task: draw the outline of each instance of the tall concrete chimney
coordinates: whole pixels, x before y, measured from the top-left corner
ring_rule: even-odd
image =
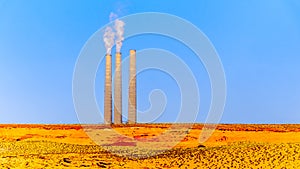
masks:
[[[121,53],[117,52],[116,54],[115,63],[115,70],[114,87],[114,124],[121,124],[122,122],[122,76],[121,69],[122,71],[121,62]]]
[[[107,54],[106,56],[106,60],[105,77],[105,90],[104,107],[104,123],[107,124],[111,124],[112,122],[112,83],[111,85],[112,81],[111,75],[112,65],[111,55]]]
[[[136,51],[134,50],[130,50],[130,59],[129,76],[129,91],[128,108],[128,123],[131,124],[135,124],[136,122],[136,86]]]

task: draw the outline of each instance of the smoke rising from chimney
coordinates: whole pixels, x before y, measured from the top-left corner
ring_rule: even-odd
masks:
[[[107,54],[111,54],[111,50],[114,44],[114,40],[116,43],[116,52],[119,53],[120,53],[121,47],[122,47],[122,43],[124,39],[123,35],[124,33],[124,27],[125,23],[122,21],[118,19],[115,18],[119,17],[114,13],[111,12],[109,17],[110,21],[115,20],[114,23],[115,23],[114,27],[114,31],[111,27],[107,27],[105,30],[105,32],[103,38],[105,45]]]
[[[124,27],[125,23],[122,21],[118,19],[115,20],[115,25],[114,27],[116,31],[116,52],[120,53],[121,47],[122,47],[122,43],[124,39],[123,35],[124,33]]]
[[[105,32],[103,38],[105,45],[106,49],[106,53],[110,55],[111,55],[111,50],[114,44],[115,33],[114,33],[112,28],[111,27],[107,27],[105,30]]]

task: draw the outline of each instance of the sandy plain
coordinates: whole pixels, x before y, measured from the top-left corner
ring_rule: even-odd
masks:
[[[110,126],[96,125],[85,126],[77,125],[22,125],[14,124],[6,125],[0,125],[0,168],[300,168],[300,125],[292,124],[281,125],[229,124],[220,124],[205,143],[200,144],[198,139],[201,133],[203,126],[202,124],[196,124],[187,130],[183,130],[184,125],[164,124],[148,124],[126,125]],[[171,135],[163,136],[166,131],[170,131]]]

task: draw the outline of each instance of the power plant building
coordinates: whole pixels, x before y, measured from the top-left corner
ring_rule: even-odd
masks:
[[[109,54],[106,55],[105,73],[105,77],[104,106],[104,124],[122,124],[122,72],[122,68],[121,61],[122,63],[121,53],[117,52],[115,56],[115,67],[114,90],[114,119],[112,119],[112,63],[112,56]],[[130,50],[130,55],[129,78],[129,82],[128,105],[128,124],[135,124],[137,119],[136,112],[136,50]]]

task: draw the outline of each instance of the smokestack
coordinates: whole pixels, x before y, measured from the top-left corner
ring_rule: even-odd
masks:
[[[130,59],[129,76],[129,92],[128,109],[128,123],[131,124],[135,124],[136,122],[136,51],[134,50],[130,50]]]
[[[105,77],[105,90],[104,107],[104,123],[107,124],[111,124],[112,122],[112,86],[111,82],[112,82],[111,74],[112,66],[111,68],[112,63],[111,60],[111,56],[110,54],[106,54],[106,60]]]
[[[122,122],[122,78],[121,69],[122,71],[121,64],[121,53],[119,52],[116,53],[115,67],[115,71],[114,94],[114,124],[121,124]]]

